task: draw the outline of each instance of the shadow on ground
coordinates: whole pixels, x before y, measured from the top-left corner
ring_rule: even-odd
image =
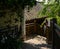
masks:
[[[33,45],[32,44],[24,43],[22,47],[22,49],[40,49],[40,48]]]
[[[32,44],[24,43],[22,47],[22,49],[43,49],[42,47],[45,47],[43,48],[46,49],[47,48],[48,49],[52,47],[51,45],[44,44],[40,44],[36,45]]]

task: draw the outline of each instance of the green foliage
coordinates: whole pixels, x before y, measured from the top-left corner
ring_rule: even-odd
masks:
[[[16,9],[20,7],[24,8],[24,7],[28,5],[28,6],[33,7],[31,6],[35,5],[36,1],[34,0],[0,0],[0,8],[3,9],[11,9],[12,8]]]
[[[19,31],[20,35],[22,32],[22,28],[20,28],[20,26],[23,27],[20,25],[24,25],[21,23],[23,23],[24,15],[24,9],[27,5],[29,7],[27,8],[33,7],[36,3],[36,1],[34,0],[0,0],[0,23],[0,27],[5,26],[6,27],[9,23],[9,27],[10,26],[18,25],[18,26],[20,30],[19,29],[20,33]],[[6,42],[4,43],[2,43],[1,40],[3,39],[1,35],[0,38],[0,49],[20,49],[22,44],[21,38],[20,41],[17,41],[17,39],[21,36],[19,35],[20,36],[16,39],[12,39],[14,38],[9,37],[9,34],[7,38],[9,38],[4,41]],[[2,12],[4,14],[1,15]],[[2,21],[1,22],[1,20],[2,20]],[[13,24],[14,24],[15,25],[13,25]],[[12,29],[12,31],[13,31],[13,30]],[[17,31],[17,33],[18,33],[18,32]]]
[[[16,19],[14,20],[14,16],[15,16],[14,14],[14,11],[16,13],[16,17],[20,19],[19,22],[22,22],[23,20],[22,19],[24,18],[24,8],[27,6],[28,6],[28,9],[29,9],[32,7],[36,4],[36,1],[35,0],[0,0],[0,26],[7,25],[9,23],[9,24],[12,24],[13,23],[14,24],[14,22]],[[4,19],[1,21],[1,19]],[[12,13],[10,14],[10,13]],[[2,25],[2,24],[4,24]],[[12,15],[11,15],[12,14]],[[12,19],[13,19],[13,20]],[[9,22],[8,22],[9,21]]]
[[[57,23],[60,27],[60,17],[58,16],[56,16],[57,20]]]
[[[48,5],[50,4],[45,5],[41,13],[41,15],[43,15],[47,16],[51,18],[55,18],[53,17],[57,18],[57,24],[60,25],[60,1],[58,0],[56,0],[54,4],[50,5],[52,4]]]
[[[56,1],[53,5],[47,5],[43,8],[42,15],[47,15],[45,16],[53,17],[60,16],[59,12],[60,14],[60,2],[59,5]]]
[[[36,1],[34,0],[0,0],[0,27],[8,25],[8,24],[13,26],[16,25],[16,24],[19,25],[21,24],[19,23],[23,23],[24,13],[24,9],[27,5],[29,7],[27,8],[34,7],[32,6],[36,4]],[[22,42],[20,38],[20,41],[17,41],[17,39],[12,39],[14,38],[9,37],[9,34],[7,38],[9,38],[5,40],[5,43],[3,43],[1,42],[2,38],[1,40],[2,36],[0,38],[0,49],[18,49],[19,46],[20,48],[19,49],[21,48]],[[22,32],[21,31],[23,30],[20,30],[20,35]],[[21,29],[20,26],[19,27],[19,29]],[[13,23],[14,25],[12,25]],[[1,16],[1,14],[2,14],[2,15]],[[19,16],[19,17],[18,18],[18,16]],[[20,20],[19,21],[19,19],[20,19]],[[1,20],[2,20],[2,21],[1,22]],[[20,21],[21,21],[22,22],[20,22]],[[15,22],[16,22],[16,23],[15,24]],[[17,31],[17,33],[18,33],[18,32]]]

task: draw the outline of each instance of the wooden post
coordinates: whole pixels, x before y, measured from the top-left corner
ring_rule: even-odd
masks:
[[[53,18],[52,21],[52,27],[53,25],[52,34],[52,43],[53,41],[52,45],[52,49],[55,49],[55,34],[56,36],[55,32],[54,28],[55,30],[54,23],[57,23],[56,18]]]
[[[36,34],[37,33],[36,30],[37,29],[36,26],[36,20],[34,20],[34,33]]]

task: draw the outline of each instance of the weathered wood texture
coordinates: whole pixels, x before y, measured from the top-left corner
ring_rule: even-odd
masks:
[[[34,34],[32,35],[37,34],[43,35],[43,28],[40,27],[41,23],[45,20],[46,17],[42,18],[41,18],[29,20],[26,21],[26,35],[29,35]]]

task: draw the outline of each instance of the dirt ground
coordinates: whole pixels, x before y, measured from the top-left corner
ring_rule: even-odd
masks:
[[[45,37],[38,35],[37,36],[28,40],[25,40],[24,42],[23,49],[52,49],[52,45],[48,45],[46,41],[47,39]]]

